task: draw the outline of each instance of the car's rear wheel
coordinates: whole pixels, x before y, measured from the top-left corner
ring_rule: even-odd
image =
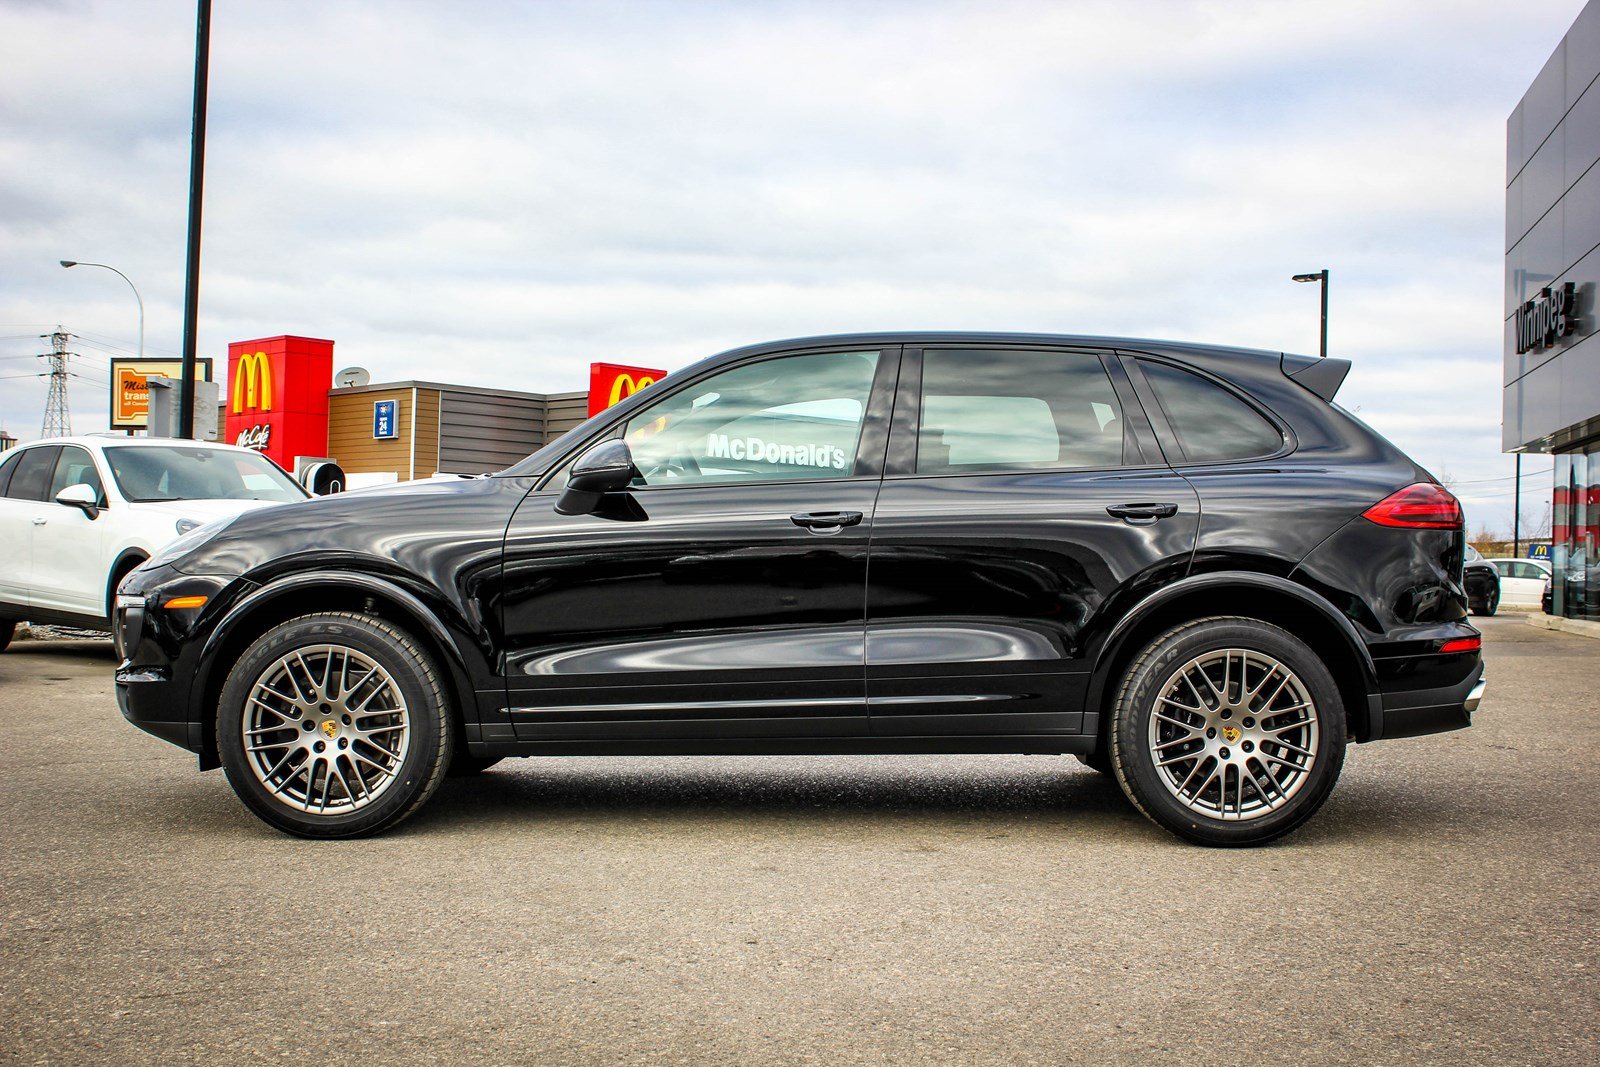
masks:
[[[0,652],[6,651],[14,637],[17,626],[16,622],[12,620],[0,620]]]
[[[388,829],[416,811],[438,787],[453,756],[450,711],[440,670],[413,637],[383,620],[349,613],[325,613],[290,620],[271,629],[247,649],[228,675],[217,709],[217,734],[221,758],[231,786],[251,810],[269,824],[292,834],[322,838],[364,836]]]
[[[1481,616],[1494,616],[1497,612],[1500,600],[1500,593],[1499,589],[1492,589],[1481,603],[1481,607],[1473,609],[1473,614]]]
[[[1256,846],[1291,832],[1312,816],[1325,801],[1341,770],[1345,745],[1345,712],[1336,684],[1320,657],[1292,634],[1261,620],[1216,616],[1184,624],[1156,637],[1132,664],[1120,687],[1111,734],[1111,761],[1120,785],[1138,808],[1156,823],[1191,842],[1216,846]]]

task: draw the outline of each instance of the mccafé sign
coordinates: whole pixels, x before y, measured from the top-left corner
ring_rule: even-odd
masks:
[[[592,416],[621,401],[665,377],[667,372],[663,370],[605,363],[591,363],[591,369],[588,414]]]
[[[293,471],[295,456],[326,456],[328,439],[328,393],[333,381],[333,341],[285,335],[230,344],[225,399],[224,441],[263,452],[285,469]]]

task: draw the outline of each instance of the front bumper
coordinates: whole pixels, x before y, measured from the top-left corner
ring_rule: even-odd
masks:
[[[162,669],[132,667],[125,659],[115,672],[116,696],[121,713],[127,721],[154,736],[195,753],[200,753],[204,741],[201,723],[169,718],[175,709],[186,703],[187,691],[181,696],[175,693],[170,676]]]
[[[203,765],[208,747],[202,715],[196,704],[203,643],[226,606],[229,579],[183,575],[170,567],[136,570],[119,590],[112,622],[114,639],[120,661],[113,676],[119,709],[127,721],[154,736],[202,756]],[[176,606],[174,598],[201,599],[200,607]]]
[[[1382,709],[1378,729],[1371,740],[1417,736],[1466,728],[1470,726],[1487,688],[1484,666],[1481,657],[1467,677],[1456,683],[1434,688],[1383,692],[1381,699]]]

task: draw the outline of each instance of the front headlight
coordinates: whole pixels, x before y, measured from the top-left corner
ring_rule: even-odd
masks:
[[[232,516],[195,526],[161,549],[142,566],[153,568],[172,564],[199,547],[221,532],[235,520],[236,516]]]

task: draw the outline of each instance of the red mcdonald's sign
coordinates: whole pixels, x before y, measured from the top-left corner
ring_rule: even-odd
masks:
[[[600,412],[665,377],[667,372],[663,370],[598,362],[591,364],[588,414],[592,416]]]
[[[293,470],[296,456],[321,456],[327,454],[328,392],[332,385],[333,341],[285,335],[230,344],[227,376],[221,380],[226,418],[224,441],[261,450],[286,470]]]

